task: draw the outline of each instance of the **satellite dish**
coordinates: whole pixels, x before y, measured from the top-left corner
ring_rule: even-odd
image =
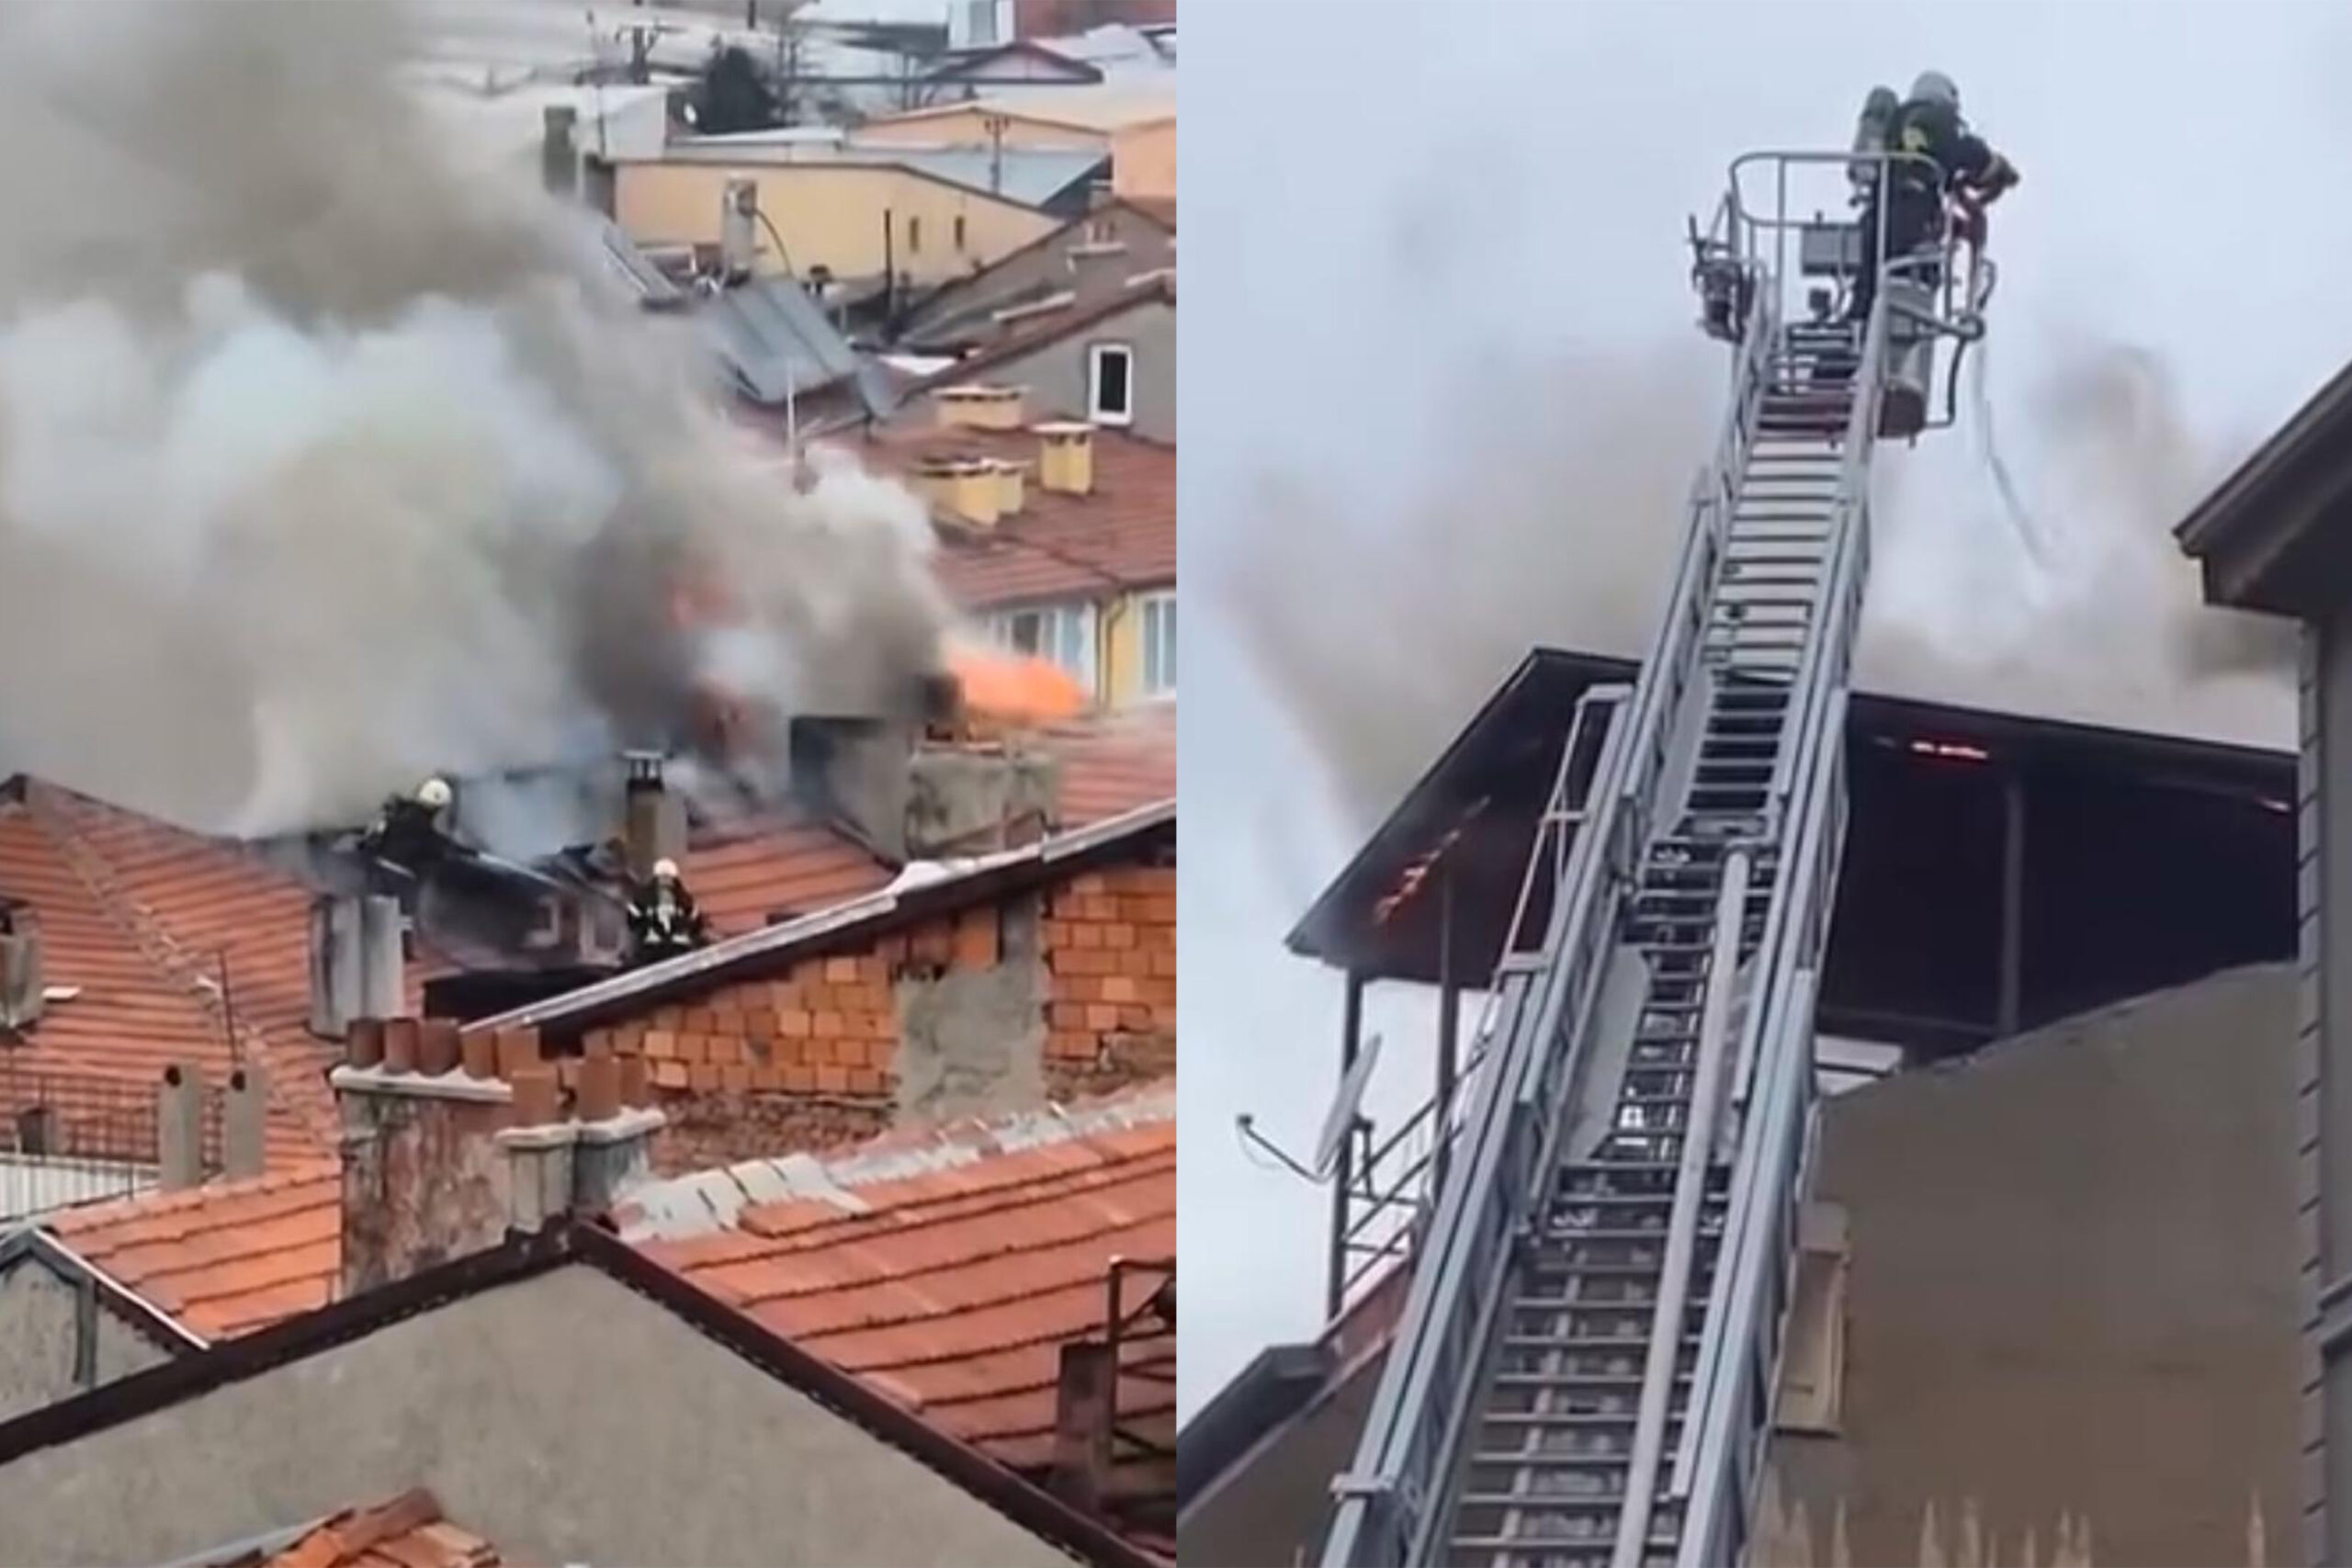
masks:
[[[1334,1169],[1344,1143],[1358,1120],[1361,1104],[1380,1052],[1381,1037],[1375,1033],[1365,1041],[1363,1049],[1342,1078],[1318,1139],[1311,1167],[1318,1179]]]

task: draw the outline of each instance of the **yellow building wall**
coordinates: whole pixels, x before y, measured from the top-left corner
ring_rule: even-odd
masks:
[[[624,163],[616,170],[616,217],[622,230],[640,244],[718,243],[722,193],[729,178],[755,179],[761,209],[782,238],[796,269],[804,274],[820,264],[844,279],[879,276],[885,268],[884,214],[892,228],[891,263],[919,284],[943,283],[984,266],[1060,225],[1059,220],[1036,210],[898,169],[820,164],[729,166],[714,163]],[[762,272],[783,270],[763,225],[757,231]],[[956,220],[963,220],[962,245],[957,246]]]
[[[976,107],[873,120],[857,130],[852,139],[854,145],[990,146],[989,118],[1001,121],[1003,146],[1019,148],[1105,152],[1114,140],[1108,131],[1046,123],[998,114],[993,116]]]
[[[1145,673],[1143,633],[1145,599],[1172,591],[1167,587],[1129,592],[1102,609],[1102,644],[1097,700],[1107,706],[1117,707],[1145,699],[1144,679]]]
[[[1112,138],[1113,191],[1116,197],[1174,200],[1177,195],[1176,121],[1172,118],[1122,129]]]

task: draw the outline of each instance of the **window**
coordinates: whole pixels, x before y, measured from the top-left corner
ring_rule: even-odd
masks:
[[[910,255],[920,253],[922,230],[919,217],[910,216],[907,225],[907,246]]]
[[[968,0],[966,9],[967,26],[966,47],[983,47],[999,43],[998,33],[997,0]]]
[[[1094,610],[1090,604],[1037,606],[1002,613],[994,617],[993,629],[998,643],[1012,651],[1046,660],[1070,673],[1091,693],[1096,690]]]
[[[1148,696],[1172,695],[1176,688],[1177,604],[1173,592],[1150,594],[1142,601],[1142,691]]]
[[[967,219],[959,214],[953,219],[953,243],[955,249],[960,253],[967,249]]]
[[[1097,344],[1090,351],[1089,400],[1090,416],[1094,422],[1107,425],[1128,425],[1133,422],[1132,351],[1127,345]]]
[[[1113,244],[1116,240],[1116,229],[1114,221],[1107,219],[1089,220],[1086,231],[1086,243],[1091,246],[1103,246]]]

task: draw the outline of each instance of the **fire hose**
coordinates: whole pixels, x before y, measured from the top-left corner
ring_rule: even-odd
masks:
[[[1971,396],[1979,458],[1989,475],[2012,527],[2036,569],[2047,569],[2050,561],[2041,531],[2024,504],[1996,444],[1994,412],[1988,388],[1985,355],[1980,333],[1960,338],[1948,377],[1947,408],[1956,415],[1962,366],[1973,344],[1978,348],[1971,378]],[[1997,283],[1997,268],[1984,259],[1986,223],[1983,206],[1963,197],[1955,202],[1959,209],[1958,228],[1971,253],[1966,294],[1968,315],[1980,321]]]

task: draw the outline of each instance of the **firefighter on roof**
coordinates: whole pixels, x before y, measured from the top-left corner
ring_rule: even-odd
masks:
[[[426,779],[413,795],[397,795],[388,799],[374,823],[361,838],[359,849],[371,859],[413,873],[434,861],[447,845],[445,816],[454,799],[449,783],[437,776]]]
[[[655,862],[650,878],[639,887],[628,907],[628,918],[632,960],[639,964],[658,963],[701,948],[708,942],[707,923],[682,880],[675,862],[665,858]]]

